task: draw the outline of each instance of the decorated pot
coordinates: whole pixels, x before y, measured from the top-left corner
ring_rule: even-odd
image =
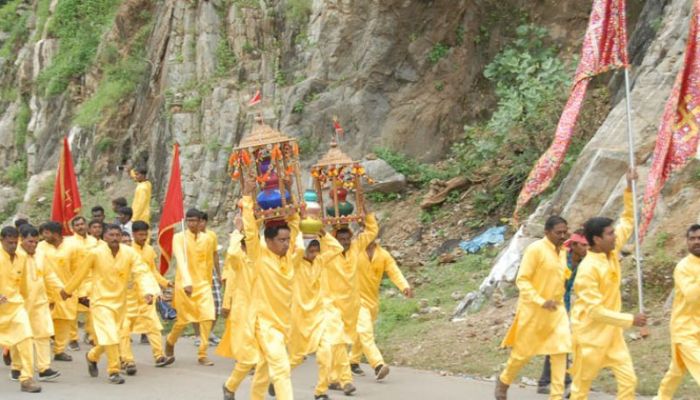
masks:
[[[312,189],[307,189],[304,193],[304,201],[307,203],[314,202],[318,202],[318,196],[316,192]]]
[[[307,217],[303,219],[300,223],[300,228],[301,232],[305,235],[314,235],[318,234],[323,227],[323,224],[321,220]]]
[[[338,209],[340,216],[345,216],[350,215],[354,212],[354,207],[352,203],[345,201],[338,203]],[[332,205],[326,208],[327,215],[332,216],[330,217],[335,217],[335,207]]]

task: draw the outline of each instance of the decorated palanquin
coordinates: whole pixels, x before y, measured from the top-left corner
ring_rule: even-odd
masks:
[[[256,179],[255,213],[256,217],[267,221],[283,219],[300,211],[302,207],[303,197],[300,184],[301,178],[299,167],[299,147],[295,139],[287,136],[265,124],[261,116],[258,116],[249,135],[243,138],[238,147],[234,148],[229,160],[229,168],[232,179],[244,185],[246,179]]]
[[[362,180],[372,183],[363,166],[341,151],[336,141],[333,140],[327,153],[312,167],[311,172],[315,189],[315,197],[320,208],[321,221],[325,224],[335,226],[364,221],[365,216],[364,205],[364,195],[362,189]],[[308,198],[310,193],[306,192]]]

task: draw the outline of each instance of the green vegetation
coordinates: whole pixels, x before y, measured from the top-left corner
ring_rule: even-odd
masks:
[[[221,77],[228,75],[236,64],[237,61],[234,53],[230,46],[228,39],[225,35],[221,35],[217,48],[216,54],[217,60],[216,71],[216,76]]]
[[[299,25],[303,24],[308,19],[312,9],[312,4],[311,0],[288,0],[286,6],[285,13],[287,20]]]
[[[199,95],[195,95],[197,96],[190,97],[184,100],[182,106],[183,111],[186,112],[197,112],[200,108],[202,99]]]
[[[321,141],[312,137],[313,136],[306,134],[308,135],[302,135],[298,140],[300,155],[301,159],[308,159],[315,155],[318,151],[320,147]]]
[[[366,193],[366,198],[375,203],[388,202],[397,200],[401,197],[396,193],[386,193],[376,192]]]
[[[103,153],[108,151],[113,148],[116,142],[113,138],[109,137],[102,137],[96,144],[96,149],[99,153]]]
[[[487,65],[484,74],[495,86],[495,92],[498,97],[498,106],[488,121],[477,125],[465,127],[465,138],[453,146],[452,153],[455,168],[461,174],[487,173],[501,178],[487,190],[475,194],[475,208],[485,215],[501,212],[508,213],[531,168],[549,144],[568,92],[562,88],[568,88],[572,71],[557,56],[557,48],[547,44],[547,30],[533,25],[523,25],[517,28],[515,39]],[[578,136],[569,152],[565,169],[570,167],[587,138]]]
[[[3,177],[3,181],[4,181],[15,187],[24,188],[26,184],[26,177],[27,167],[26,158],[24,158],[11,165],[5,169]]]
[[[34,40],[39,40],[42,34],[47,20],[49,15],[49,11],[51,0],[38,0],[37,4],[36,15],[36,32]]]
[[[463,25],[459,25],[455,33],[455,43],[459,46],[463,45],[464,39],[464,35],[465,31]]]
[[[304,111],[305,104],[304,101],[300,100],[297,100],[294,104],[292,110],[292,112],[298,114],[302,114]]]
[[[21,150],[19,151],[23,153],[25,143],[26,143],[27,130],[31,117],[31,111],[28,103],[23,101],[20,106],[20,109],[17,115],[16,119],[15,140],[15,145]]]
[[[376,327],[376,337],[379,342],[388,342],[389,338],[398,335],[402,337],[418,332],[429,329],[431,322],[423,318],[410,318],[413,314],[419,312],[419,299],[426,299],[429,306],[441,306],[448,315],[452,311],[451,306],[454,302],[451,298],[451,294],[456,291],[464,292],[477,289],[481,280],[489,271],[491,262],[496,254],[496,250],[474,255],[467,255],[454,264],[438,265],[434,262],[419,270],[416,274],[421,282],[428,283],[414,288],[414,299],[406,299],[399,295],[394,297],[382,296],[380,307],[380,313]],[[394,286],[386,277],[381,284],[384,289]]]
[[[406,176],[409,181],[417,183],[420,186],[424,186],[434,179],[448,179],[454,175],[453,170],[441,170],[432,165],[423,164],[408,156],[394,151],[387,148],[377,148],[373,151],[382,159],[398,172]]]
[[[116,9],[120,2],[119,0],[63,0],[57,3],[55,13],[48,26],[48,35],[59,39],[59,50],[50,66],[41,72],[38,78],[38,83],[41,89],[49,96],[60,94],[66,89],[70,81],[84,74],[94,61],[99,43],[102,35],[112,21]]]
[[[27,25],[29,14],[25,12],[19,15],[17,13],[22,0],[11,0],[0,7],[0,31],[9,33],[9,37],[5,40],[0,48],[0,57],[7,58],[19,49],[20,45],[25,41],[29,33]]]
[[[433,64],[437,64],[438,61],[446,56],[450,49],[447,45],[441,42],[437,42],[432,48],[428,54],[427,59]]]

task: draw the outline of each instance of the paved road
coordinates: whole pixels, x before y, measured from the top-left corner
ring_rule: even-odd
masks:
[[[196,350],[190,338],[182,338],[176,348],[177,361],[170,367],[163,369],[154,368],[150,363],[150,349],[147,345],[135,344],[134,349],[137,360],[138,374],[132,377],[126,377],[127,381],[124,385],[107,384],[104,357],[100,363],[100,378],[89,378],[84,357],[85,350],[72,353],[74,362],[55,362],[53,366],[63,374],[56,382],[42,383],[43,391],[38,396],[19,392],[19,384],[5,378],[10,370],[3,365],[0,369],[0,400],[50,399],[55,400],[167,400],[177,399],[200,400],[220,399],[222,385],[232,368],[232,361],[214,356],[215,367],[203,367],[196,364]],[[443,377],[435,373],[395,367],[386,382],[378,383],[369,377],[356,378],[357,393],[353,398],[357,400],[409,400],[413,399],[446,400],[462,399],[469,400],[493,399],[493,383],[458,377]],[[312,358],[292,373],[296,399],[313,399],[313,388],[316,377],[316,368]],[[510,394],[512,399],[523,400],[546,400],[547,396],[537,395],[533,389],[512,388]],[[248,399],[250,378],[246,380],[237,394],[239,399]],[[612,400],[611,396],[591,395],[590,400]],[[331,392],[332,399],[344,399],[343,393]],[[364,366],[367,373],[371,368]]]

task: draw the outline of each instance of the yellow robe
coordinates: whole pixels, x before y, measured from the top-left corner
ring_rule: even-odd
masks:
[[[626,190],[624,194],[624,210],[615,229],[616,241],[615,249],[608,255],[589,251],[579,265],[574,287],[576,298],[571,311],[571,322],[574,340],[574,365],[571,372],[575,375],[581,373],[581,379],[586,381],[594,379],[600,369],[610,365],[618,360],[629,359],[629,352],[623,334],[623,330],[632,326],[634,315],[620,312],[622,304],[620,291],[621,275],[620,258],[619,253],[622,247],[628,240],[633,232],[632,191]],[[592,359],[596,364],[582,365],[585,356],[587,364]]]
[[[658,400],[671,400],[686,374],[690,372],[696,382],[700,385],[700,258],[690,254],[679,262],[674,271],[675,292],[670,325],[672,348],[672,361],[660,385],[657,396]]]
[[[147,333],[155,330],[160,332],[163,328],[157,313],[155,302],[149,305],[139,293],[144,292],[138,286],[134,276],[132,275],[127,287],[127,307],[126,318],[134,318],[134,323],[129,333]],[[142,261],[147,265],[150,274],[160,287],[167,287],[169,281],[163,277],[158,270],[155,263],[156,254],[152,246],[145,242],[143,247],[134,242],[132,248],[138,253]]]
[[[287,254],[281,257],[269,250],[261,241],[257,223],[253,213],[253,199],[247,195],[242,198],[243,210],[243,219],[246,241],[247,254],[254,262],[254,272],[255,278],[253,290],[251,294],[251,304],[253,315],[253,325],[258,321],[263,332],[269,328],[275,329],[284,335],[287,339],[291,321],[292,290],[294,270],[295,239],[299,232],[299,218],[297,214],[288,220],[290,231],[291,242]]]
[[[209,262],[212,255],[211,250],[212,246],[210,235],[200,233],[195,236],[190,230],[184,232],[175,233],[173,240],[173,254],[176,260],[176,273],[173,305],[178,314],[178,320],[184,322],[192,322],[213,321],[215,317],[214,304],[212,290],[212,266]],[[187,286],[192,286],[192,295],[188,297],[183,290]],[[187,257],[185,257],[185,247],[184,238],[186,234],[187,240],[186,245]]]
[[[90,235],[83,237],[77,234],[70,236],[64,237],[64,241],[68,243],[71,246],[82,247],[86,252],[98,245],[98,240]],[[92,287],[92,279],[91,275],[89,275],[83,282],[78,290],[77,289],[76,295],[78,298],[87,297],[91,291]],[[81,313],[85,313],[89,312],[89,308],[79,303],[77,306],[77,311]],[[89,327],[85,329],[92,330]],[[75,334],[77,335],[77,330]],[[77,329],[76,325],[75,329]]]
[[[367,246],[375,239],[378,233],[378,225],[373,214],[369,214],[366,218],[364,231],[357,236],[346,253],[333,258],[328,261],[322,288],[322,295],[327,301],[327,305],[332,309],[327,309],[329,320],[335,320],[339,312],[343,323],[343,332],[342,343],[351,344],[354,336],[360,307],[360,299],[357,269],[357,262],[359,254],[366,251]],[[341,344],[336,340],[330,339],[332,344]],[[330,326],[331,331],[336,329]]]
[[[4,249],[0,247],[0,295],[7,297],[7,302],[0,305],[0,346],[11,347],[33,336],[29,319],[24,303],[24,297],[27,293],[25,276],[26,272],[26,256],[17,252],[13,260],[10,256]]]
[[[514,320],[502,344],[503,347],[511,347],[519,356],[526,357],[537,355],[549,355],[567,353],[571,352],[572,344],[569,321],[563,301],[566,280],[570,275],[570,270],[566,267],[565,256],[566,252],[562,249],[557,250],[554,244],[545,237],[529,245],[525,251],[519,268],[516,284],[519,290],[519,298]],[[548,300],[555,300],[558,306],[554,312],[541,307]]]
[[[150,205],[152,189],[151,181],[145,181],[137,183],[132,204],[133,215],[132,216],[132,221],[143,221],[150,224]]]
[[[403,292],[409,285],[395,261],[388,251],[377,245],[374,251],[373,257],[371,261],[366,251],[358,253],[358,267],[361,306],[366,307],[370,312],[373,319],[376,319],[379,311],[379,291],[382,279],[385,273],[398,289]]]
[[[82,246],[77,245],[75,241],[64,241],[57,247],[43,241],[38,244],[36,252],[43,255],[44,263],[45,268],[55,273],[56,275],[64,284],[68,282],[76,271],[86,255],[86,249]],[[50,300],[55,304],[52,310],[52,319],[75,320],[77,316],[77,307],[78,295],[74,296],[64,301],[58,296],[58,293],[53,293]]]
[[[155,296],[161,293],[147,266],[136,251],[128,246],[121,244],[115,258],[107,244],[103,242],[88,252],[86,259],[80,268],[67,284],[65,290],[69,294],[73,293],[92,270],[94,282],[90,295],[93,324],[98,346],[118,345],[120,341],[120,329],[126,314],[126,304],[127,286],[132,274],[144,297],[149,294]]]
[[[295,255],[295,271],[293,287],[292,318],[292,327],[290,335],[290,353],[294,356],[302,356],[313,353],[317,350],[319,343],[324,332],[324,324],[325,316],[321,290],[321,281],[322,271],[330,260],[340,255],[344,249],[328,232],[320,241],[321,251],[312,263],[304,258],[304,249],[298,249]]]
[[[226,286],[222,303],[222,308],[230,310],[222,340],[215,350],[218,355],[235,359],[241,364],[256,364],[260,358],[251,321],[252,317],[251,294],[254,283],[254,263],[242,249],[241,244],[242,234],[236,230],[232,233],[226,255],[223,274],[226,281]]]
[[[27,254],[24,249],[18,246],[17,253],[26,257],[26,288],[25,307],[30,318],[31,326],[34,338],[47,338],[54,335],[53,322],[51,316],[51,311],[49,305],[49,297],[47,293],[59,293],[63,288],[63,284],[54,272],[45,267],[43,257],[43,255],[35,253],[34,255]]]

